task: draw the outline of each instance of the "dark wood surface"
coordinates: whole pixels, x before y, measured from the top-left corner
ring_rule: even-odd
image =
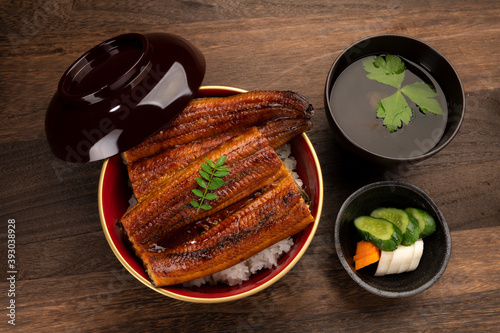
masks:
[[[0,52],[0,224],[1,228],[0,263],[0,332],[13,327],[8,324],[7,225],[9,218],[16,221],[16,328],[28,332],[129,331],[197,332],[314,331],[498,331],[500,327],[500,7],[499,1],[333,1],[317,0],[267,1],[213,0],[132,2],[127,0],[99,1],[48,0],[44,1],[2,1]],[[299,263],[282,279],[264,291],[245,299],[223,304],[194,304],[167,298],[144,286],[123,268],[108,246],[100,225],[97,203],[97,191],[101,162],[82,165],[64,164],[51,154],[44,136],[45,111],[63,72],[82,53],[99,42],[122,33],[162,31],[181,35],[199,47],[205,55],[208,65],[203,85],[225,85],[248,89],[295,90],[307,96],[315,107],[314,128],[308,134],[317,152],[324,175],[324,207],[316,237]],[[452,234],[452,254],[446,273],[430,290],[406,299],[385,299],[365,292],[351,280],[339,262],[333,243],[334,220],[342,202],[359,187],[385,178],[385,170],[354,159],[335,145],[324,111],[323,93],[327,72],[340,51],[359,39],[380,33],[397,33],[419,38],[438,49],[453,63],[463,82],[467,99],[465,120],[456,138],[441,152],[427,160],[393,172],[393,178],[411,183],[425,190],[441,208]]]

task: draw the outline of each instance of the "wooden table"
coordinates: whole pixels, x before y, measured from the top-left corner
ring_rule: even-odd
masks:
[[[15,325],[24,332],[132,331],[194,332],[315,331],[456,331],[499,331],[500,324],[500,2],[496,1],[345,1],[217,1],[213,0],[132,2],[125,0],[104,2],[88,1],[47,0],[2,2],[2,18],[0,98],[1,266],[0,331],[13,327],[8,322],[10,300],[15,299]],[[220,304],[194,304],[167,298],[144,286],[125,270],[111,251],[102,232],[97,205],[97,191],[101,162],[86,164],[65,164],[50,153],[44,134],[45,111],[63,72],[82,53],[103,40],[123,33],[162,31],[180,35],[199,47],[206,57],[207,69],[203,85],[225,85],[248,89],[270,89],[298,91],[308,97],[315,108],[314,127],[308,134],[317,152],[324,175],[324,207],[317,234],[303,258],[285,277],[269,288],[246,299]],[[442,210],[452,234],[452,253],[446,273],[430,290],[406,299],[380,298],[365,291],[353,282],[340,264],[333,243],[334,220],[342,202],[356,189],[366,184],[384,179],[384,170],[355,160],[335,145],[324,110],[323,93],[327,72],[341,51],[359,39],[381,33],[394,33],[412,36],[429,43],[440,51],[453,63],[463,82],[466,94],[466,117],[458,135],[445,149],[433,157],[396,173],[396,179],[414,184],[428,193]],[[15,297],[8,296],[8,223],[15,222]]]

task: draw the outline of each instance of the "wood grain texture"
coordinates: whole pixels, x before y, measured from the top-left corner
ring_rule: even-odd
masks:
[[[210,0],[133,2],[129,0],[95,1],[4,1],[0,18],[0,197],[0,258],[6,258],[6,220],[16,218],[17,262],[19,269],[16,293],[16,327],[24,331],[46,332],[175,331],[181,332],[374,331],[497,331],[500,327],[500,274],[498,249],[500,241],[500,5],[497,0],[469,1],[359,1]],[[52,155],[45,139],[44,128],[45,111],[63,72],[81,54],[99,42],[122,33],[161,31],[181,35],[202,49],[207,61],[207,71],[203,84],[233,86],[249,90],[262,89],[294,90],[305,95],[315,107],[314,128],[308,134],[317,152],[324,175],[325,204],[316,236],[302,259],[286,276],[269,288],[249,298],[229,303],[208,305],[187,303],[167,298],[142,285],[123,268],[110,249],[101,230],[97,204],[97,189],[101,163],[77,165],[63,163]],[[325,113],[323,98],[327,73],[334,60],[347,47],[361,38],[381,33],[405,34],[428,42],[450,60],[461,77],[466,93],[466,117],[458,135],[443,151],[425,161],[389,170],[368,164],[346,153],[335,144]],[[334,221],[342,202],[359,187],[383,179],[395,179],[412,183],[427,192],[442,210],[452,233],[452,256],[445,274],[430,290],[404,300],[379,298],[364,291],[351,280],[339,262],[333,244]],[[6,259],[0,261],[1,290],[0,307],[7,307]],[[0,331],[8,330],[6,316],[2,316]]]

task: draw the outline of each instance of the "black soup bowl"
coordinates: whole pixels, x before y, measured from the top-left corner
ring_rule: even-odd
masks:
[[[435,284],[444,273],[451,254],[451,236],[445,219],[439,209],[429,196],[419,188],[407,183],[395,181],[383,181],[367,185],[359,189],[347,198],[343,204],[337,216],[335,227],[335,245],[338,256],[343,266],[351,278],[364,289],[374,294],[385,297],[398,298],[412,296],[422,292]],[[424,245],[423,255],[416,270],[410,272],[381,276],[374,276],[376,264],[356,271],[353,258],[357,243],[361,238],[354,225],[353,221],[357,216],[368,215],[377,207],[388,207],[403,208],[412,207],[422,209],[432,215],[436,223],[436,231],[423,239]]]
[[[433,47],[415,38],[399,35],[386,34],[365,38],[348,47],[337,58],[330,69],[325,86],[325,105],[327,117],[332,128],[338,143],[349,151],[373,163],[390,166],[420,161],[437,153],[450,143],[457,133],[464,118],[465,106],[465,95],[461,81],[456,71],[449,61]],[[376,116],[377,101],[389,95],[393,87],[381,85],[386,89],[384,93],[377,92],[379,99],[372,96],[371,101],[362,90],[364,80],[371,81],[363,75],[346,81],[346,68],[366,57],[392,55],[400,57],[409,71],[415,72],[418,77],[422,76],[427,84],[436,85],[440,95],[443,112],[441,123],[434,129],[429,128],[431,124],[425,123],[420,127],[411,127],[416,116],[422,119],[437,119],[436,115],[429,113],[424,118],[416,105],[411,106],[413,110],[412,120],[393,133],[386,131],[377,132],[376,137],[372,136],[377,127],[382,127],[382,120]],[[365,98],[366,104],[370,103],[370,110],[366,112],[366,117],[356,113],[362,108],[354,106]],[[341,107],[338,101],[352,93],[352,102],[347,102]],[[394,151],[389,152],[385,149],[392,144]]]

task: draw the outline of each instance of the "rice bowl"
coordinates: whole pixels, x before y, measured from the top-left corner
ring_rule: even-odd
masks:
[[[294,245],[289,245],[290,249],[277,260],[276,265],[270,268],[261,263],[263,268],[253,275],[246,281],[232,285],[210,284],[205,284],[198,287],[188,287],[180,285],[158,288],[154,287],[149,281],[140,261],[131,250],[116,224],[129,206],[130,190],[128,189],[126,169],[118,156],[108,159],[103,165],[99,187],[99,207],[102,226],[109,244],[115,254],[125,268],[140,281],[157,292],[176,299],[193,302],[213,303],[238,299],[255,293],[266,288],[278,280],[291,269],[304,253],[313,237],[319,222],[323,197],[323,187],[320,166],[312,145],[306,135],[303,134],[290,142],[291,151],[297,160],[297,172],[304,183],[305,191],[311,199],[310,209],[315,221],[305,229],[292,237]],[[204,95],[217,96],[235,94],[243,91],[238,89],[223,87],[202,87],[201,91]],[[286,249],[286,244],[281,248]]]

